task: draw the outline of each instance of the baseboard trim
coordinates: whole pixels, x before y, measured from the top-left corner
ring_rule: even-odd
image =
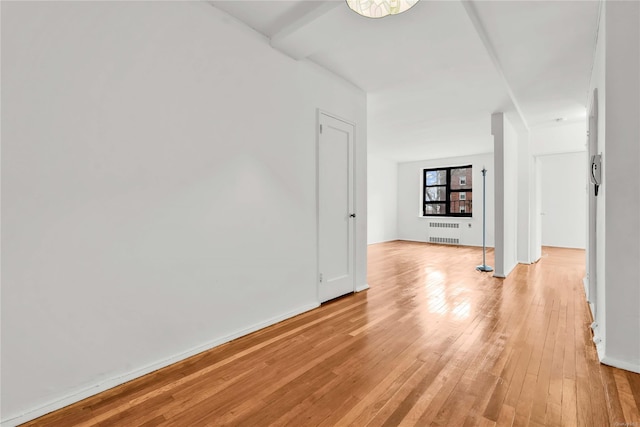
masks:
[[[391,242],[400,240],[397,238],[391,238],[391,239],[376,241],[371,242],[367,242],[367,245],[373,245],[377,244]]]
[[[519,263],[515,263],[507,270],[504,273],[494,272],[493,277],[500,278],[504,279],[508,277],[518,264]]]
[[[606,346],[604,341],[601,337],[598,323],[595,320],[592,325],[593,335],[593,342],[595,343],[598,356],[601,363],[606,365],[625,370],[640,374],[640,364],[624,361],[614,358],[607,356],[605,350]]]
[[[364,283],[364,284],[360,286],[356,286],[355,292],[357,293],[365,290],[369,289],[369,287],[368,283]]]
[[[17,415],[12,415],[0,422],[0,427],[14,427],[70,405],[77,402],[158,370],[243,336],[319,307],[320,303],[310,303],[297,309],[255,324],[214,340],[146,366],[103,381],[94,385],[71,393],[63,397]]]
[[[595,322],[595,307],[593,303],[590,300],[588,296],[589,288],[589,279],[586,275],[583,279],[583,284],[584,290],[585,300],[590,311],[591,317]]]
[[[421,240],[406,238],[399,238],[395,240],[392,241],[403,242],[409,242],[426,243],[434,245],[439,245],[436,243],[432,243],[427,240]],[[443,244],[441,245],[448,246],[457,246],[468,247],[480,248],[484,247],[480,244],[475,244],[462,243],[458,244]],[[486,248],[489,249],[494,249],[494,246],[487,245]],[[386,242],[381,242],[384,243]]]
[[[636,364],[620,360],[603,355],[603,357],[600,357],[600,362],[606,365],[625,370],[640,374],[640,364]]]

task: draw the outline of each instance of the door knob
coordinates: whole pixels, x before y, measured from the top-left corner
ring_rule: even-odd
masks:
[[[353,213],[349,215],[351,218],[355,218],[357,216],[355,215],[357,214]]]

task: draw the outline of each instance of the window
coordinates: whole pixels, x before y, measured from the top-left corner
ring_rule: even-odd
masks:
[[[472,217],[472,165],[431,169],[424,169],[423,187],[423,216],[447,216]]]

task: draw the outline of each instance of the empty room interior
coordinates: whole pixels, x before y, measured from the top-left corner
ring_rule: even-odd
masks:
[[[640,1],[359,0],[65,1],[1,1],[1,268],[0,426],[32,426],[613,426],[640,427],[640,60]]]

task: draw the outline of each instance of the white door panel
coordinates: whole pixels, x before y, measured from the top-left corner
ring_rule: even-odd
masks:
[[[354,222],[356,218],[350,215],[354,214],[353,174],[354,130],[353,125],[320,113],[320,124],[321,128],[318,151],[319,157],[319,183],[318,190],[319,216],[318,220],[319,262],[320,281],[319,286],[319,295],[322,302],[354,291]]]

